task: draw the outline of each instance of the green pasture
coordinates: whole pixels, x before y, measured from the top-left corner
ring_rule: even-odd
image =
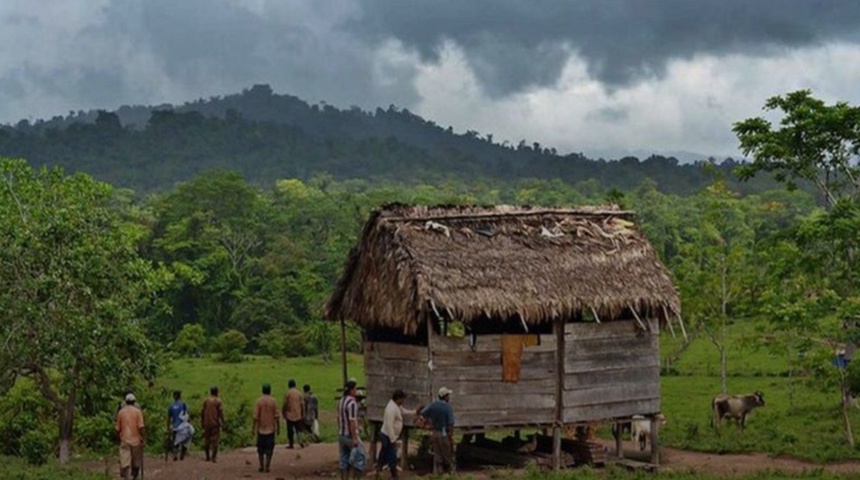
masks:
[[[822,462],[844,459],[860,459],[860,450],[850,448],[845,441],[839,414],[839,394],[834,391],[822,391],[803,377],[789,376],[789,357],[773,354],[764,346],[766,338],[755,323],[738,323],[729,328],[728,383],[729,393],[749,393],[760,389],[764,394],[766,406],[751,413],[745,432],[732,425],[726,425],[719,436],[711,426],[711,398],[720,391],[719,358],[716,349],[705,335],[698,335],[666,371],[662,379],[662,408],[669,422],[661,431],[662,444],[679,448],[710,452],[762,452],[774,455],[786,455]],[[342,378],[339,358],[327,364],[317,357],[278,360],[252,356],[237,364],[218,363],[209,358],[175,360],[158,384],[166,390],[180,389],[192,409],[198,409],[211,385],[218,384],[228,408],[244,403],[249,407],[259,395],[262,383],[269,382],[279,402],[285,392],[288,379],[294,378],[299,385],[310,383],[321,400],[322,434],[328,441],[334,438],[334,404]],[[661,340],[664,360],[681,345],[680,334],[675,339],[666,333]],[[349,375],[362,380],[363,366],[360,355],[349,355]],[[851,412],[852,425],[860,427],[860,409]],[[247,417],[243,423],[250,425],[250,407],[236,413]]]
[[[212,385],[218,385],[227,414],[247,416],[247,423],[250,427],[253,402],[261,395],[261,388],[264,383],[272,385],[272,393],[280,405],[290,379],[295,379],[300,390],[304,384],[309,384],[320,400],[321,433],[325,439],[334,439],[335,421],[334,411],[336,399],[343,384],[341,363],[339,356],[327,364],[319,357],[277,359],[261,356],[246,356],[242,363],[220,363],[211,358],[180,359],[173,361],[157,385],[166,391],[179,390],[183,392],[183,398],[192,410],[192,414],[198,412]],[[348,359],[348,375],[362,381],[364,376],[364,367],[361,355],[349,354]],[[164,394],[161,401],[166,412],[168,399]],[[238,409],[243,403],[247,408]]]

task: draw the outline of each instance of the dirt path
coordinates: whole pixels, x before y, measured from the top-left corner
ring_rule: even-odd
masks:
[[[282,444],[276,448],[270,473],[257,472],[257,457],[254,447],[222,453],[216,464],[205,462],[200,451],[193,452],[190,457],[180,462],[164,461],[162,457],[146,457],[145,476],[147,480],[227,480],[251,478],[258,479],[323,479],[338,478],[337,453],[336,444],[313,444],[303,449],[288,450]],[[792,458],[774,458],[761,454],[737,454],[719,455],[664,448],[664,468],[679,471],[695,471],[720,476],[730,477],[767,471],[777,471],[797,473],[820,469],[834,473],[860,473],[860,462],[844,462],[825,465],[813,464]],[[93,470],[107,470],[111,476],[119,475],[116,459],[111,458],[106,465],[90,464]],[[401,477],[423,476],[429,473],[424,471],[407,471]],[[479,471],[468,471],[470,476],[478,478],[490,478]]]

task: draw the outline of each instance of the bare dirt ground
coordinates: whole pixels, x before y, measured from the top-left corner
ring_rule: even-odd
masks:
[[[256,479],[325,479],[338,478],[337,447],[334,443],[311,445],[303,449],[288,450],[282,444],[276,448],[270,473],[259,473],[256,450],[252,447],[219,454],[218,463],[205,462],[201,452],[195,450],[182,462],[166,461],[161,457],[147,456],[145,463],[145,480],[227,480],[251,478]],[[860,474],[860,462],[843,462],[824,465],[814,464],[792,458],[776,458],[761,454],[730,454],[724,455],[703,453],[663,448],[664,462],[660,469],[680,471],[692,471],[725,477],[731,477],[766,472],[801,473],[805,471],[823,470],[828,472],[846,474]],[[117,458],[109,458],[104,464],[90,463],[91,469],[109,472],[110,476],[118,475]],[[476,478],[491,478],[491,470],[469,470],[461,472]],[[430,472],[423,470],[407,471],[400,475],[404,478],[424,476]],[[627,452],[636,457],[632,443],[625,446]],[[388,475],[384,473],[382,477],[387,479]]]

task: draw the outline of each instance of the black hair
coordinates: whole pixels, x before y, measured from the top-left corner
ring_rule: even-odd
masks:
[[[406,394],[403,390],[399,389],[396,389],[398,390],[395,390],[392,396],[392,400],[396,401],[399,400],[404,399],[408,396]]]
[[[295,388],[296,386],[296,382],[294,379],[290,379],[288,383],[288,388]]]
[[[181,391],[177,390],[176,389],[173,393],[173,396],[174,400],[179,400],[181,397]]]
[[[212,386],[210,389],[210,394],[214,396],[217,396],[219,392],[219,390],[217,386]]]
[[[303,391],[306,392],[306,393],[311,391],[311,386],[309,384],[305,384],[303,387]]]
[[[267,395],[270,394],[271,394],[271,388],[270,384],[263,384],[262,389],[262,393]]]

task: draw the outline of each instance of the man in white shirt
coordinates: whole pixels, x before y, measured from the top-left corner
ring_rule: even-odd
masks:
[[[397,389],[393,394],[384,411],[383,421],[380,438],[381,442],[381,448],[377,462],[377,476],[379,476],[383,467],[387,465],[391,474],[391,478],[394,480],[398,479],[397,460],[397,450],[396,443],[399,438],[403,428],[403,413],[402,406],[406,398],[406,394],[401,390]]]

